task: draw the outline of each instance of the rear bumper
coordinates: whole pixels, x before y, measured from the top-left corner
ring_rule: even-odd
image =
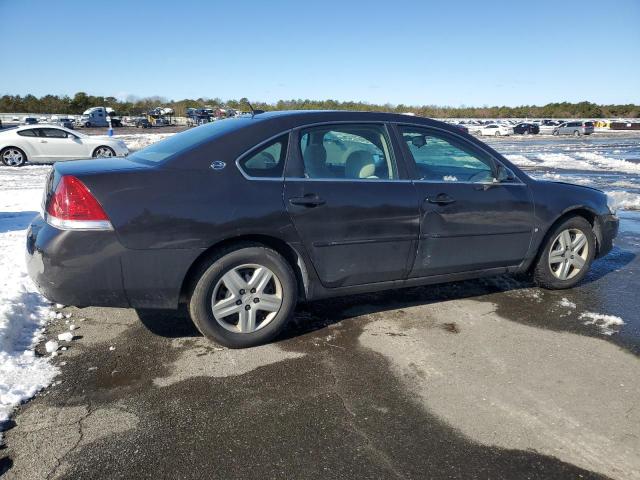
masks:
[[[595,232],[598,242],[598,251],[596,257],[599,258],[609,253],[613,247],[613,242],[618,233],[619,227],[619,220],[617,216],[613,215],[602,215],[597,217],[596,218]]]
[[[26,247],[26,261],[28,273],[42,294],[52,302],[68,305],[91,306],[129,307],[129,303],[123,285],[120,257],[123,249],[112,231],[97,232],[63,231],[49,225],[39,215],[32,222],[27,232]]]
[[[28,273],[42,294],[52,302],[83,307],[90,306],[176,309],[179,303],[182,284],[189,268],[204,249],[162,249],[134,250],[123,247],[114,231],[62,231],[48,224],[39,216],[32,221],[27,233],[26,246],[26,261]]]

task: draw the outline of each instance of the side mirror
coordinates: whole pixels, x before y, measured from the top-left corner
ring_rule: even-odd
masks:
[[[426,145],[427,141],[426,142],[426,137],[423,135],[420,135],[412,137],[411,141],[414,147],[420,148]]]
[[[509,169],[503,165],[499,165],[497,171],[497,176],[496,180],[501,183],[506,182],[511,182],[515,180],[515,176],[513,172]]]

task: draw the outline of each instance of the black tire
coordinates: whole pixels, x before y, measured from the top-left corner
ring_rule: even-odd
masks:
[[[577,284],[584,278],[588,271],[595,256],[596,250],[596,238],[591,225],[586,219],[580,216],[575,216],[569,218],[556,226],[549,232],[546,239],[533,270],[533,278],[535,283],[541,287],[554,290],[571,288]],[[565,280],[561,280],[552,272],[549,260],[551,249],[554,245],[556,239],[561,232],[569,229],[581,231],[586,237],[588,249],[584,265],[574,276]]]
[[[523,132],[523,135],[529,135],[530,131],[529,133],[529,130],[525,129]]]
[[[93,158],[97,158],[98,156],[98,151],[102,149],[105,149],[110,151],[111,153],[111,157],[115,157],[116,156],[115,152],[112,147],[107,146],[104,145],[97,147],[94,151],[92,155]],[[103,157],[106,158],[110,158],[108,157]]]
[[[91,128],[92,124],[89,122],[85,122],[84,126],[86,127],[84,128]]]
[[[25,165],[28,159],[24,151],[16,147],[7,147],[1,150],[0,153],[0,158],[3,164],[3,165],[11,167],[19,167]],[[22,160],[20,163],[16,164],[12,164],[5,160],[4,156],[5,152],[9,151],[10,150],[15,150],[19,152],[22,156]]]
[[[265,246],[257,244],[244,244],[221,252],[200,267],[193,277],[190,299],[188,304],[190,315],[196,327],[205,337],[229,348],[245,348],[267,343],[278,335],[286,325],[293,313],[297,302],[297,281],[291,266],[279,253]],[[278,279],[282,288],[282,302],[275,316],[263,327],[250,333],[233,332],[222,326],[214,316],[211,303],[216,287],[224,275],[235,268],[246,264],[252,264],[267,267]]]
[[[558,136],[559,135],[559,131],[557,130],[555,130],[551,133],[555,136]]]
[[[573,135],[577,137],[581,136],[581,132],[579,130],[575,130],[573,133]]]

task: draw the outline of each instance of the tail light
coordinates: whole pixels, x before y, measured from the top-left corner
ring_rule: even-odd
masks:
[[[54,227],[65,230],[112,230],[112,225],[102,207],[86,186],[76,177],[67,175],[62,177],[47,204],[45,212],[45,220]]]

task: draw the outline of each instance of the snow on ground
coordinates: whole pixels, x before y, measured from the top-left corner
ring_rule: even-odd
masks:
[[[45,358],[36,356],[34,349],[35,345],[42,337],[42,332],[47,320],[48,303],[37,291],[27,275],[24,263],[25,231],[30,221],[38,212],[42,188],[32,188],[35,177],[33,169],[24,168],[26,189],[12,188],[16,183],[6,181],[6,173],[3,169],[0,179],[0,272],[0,422],[7,421],[14,406],[30,398],[41,389],[47,386],[58,373],[58,369]],[[37,167],[42,173],[41,186],[44,180],[47,170]],[[13,171],[13,180],[17,177]]]
[[[169,137],[175,133],[153,133],[151,134],[136,134],[114,135],[114,139],[115,138],[122,140],[126,143],[128,148],[131,152],[139,150],[159,141]]]
[[[640,210],[640,195],[639,195],[625,191],[610,191],[606,194],[613,199],[616,207],[619,209],[628,210]]]
[[[48,386],[60,370],[50,362],[50,357],[38,357],[34,350],[37,343],[43,339],[43,332],[48,320],[56,315],[49,307],[49,302],[39,294],[27,274],[24,258],[26,228],[39,211],[45,181],[51,167],[47,165],[29,165],[19,168],[0,167],[0,254],[0,424],[8,420],[14,407],[32,397],[40,390]],[[172,134],[135,134],[118,136],[127,143],[131,151],[139,150]],[[51,342],[48,346],[49,353],[55,356],[58,346]]]
[[[585,312],[578,317],[583,320],[585,325],[596,325],[604,335],[610,335],[617,333],[618,329],[614,327],[620,327],[626,323],[619,317],[611,315],[602,314],[591,312]]]
[[[640,164],[621,159],[609,158],[601,154],[590,152],[576,152],[570,155],[565,153],[553,153],[541,152],[532,155],[533,159],[521,154],[506,154],[506,158],[518,165],[524,167],[532,167],[534,166],[567,170],[596,171],[611,171],[627,173],[640,173]]]

